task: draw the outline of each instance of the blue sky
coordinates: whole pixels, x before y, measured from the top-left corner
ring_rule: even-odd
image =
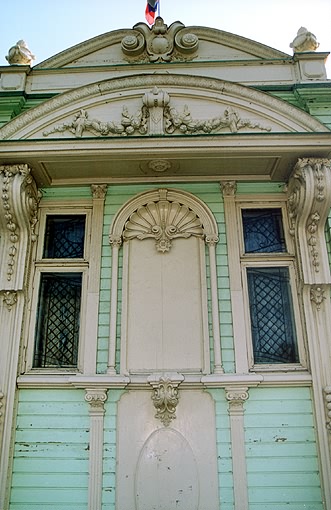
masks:
[[[131,28],[136,23],[144,20],[145,0],[14,0],[1,0],[0,65],[7,65],[5,58],[10,47],[20,39],[24,39],[36,57],[35,64],[69,47],[106,32],[121,28]],[[178,20],[188,26],[192,25],[209,26],[247,37],[292,55],[289,45],[302,25],[315,34],[320,44],[319,51],[331,51],[331,0],[180,0],[161,0],[161,14],[168,25]],[[331,54],[327,62],[328,76],[331,80]]]

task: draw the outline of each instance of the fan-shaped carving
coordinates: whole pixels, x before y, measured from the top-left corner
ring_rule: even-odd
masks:
[[[147,205],[139,207],[130,217],[126,223],[123,234],[123,240],[129,240],[135,238],[142,240],[148,238],[154,238],[156,242],[156,249],[164,253],[170,250],[172,243],[172,239],[179,238],[187,238],[191,236],[202,237],[204,236],[203,226],[200,220],[194,212],[185,205],[175,202],[170,202],[166,200],[161,200],[157,202],[149,202]]]

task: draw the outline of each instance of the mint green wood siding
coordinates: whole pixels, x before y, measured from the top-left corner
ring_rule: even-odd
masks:
[[[323,510],[319,477],[319,471],[310,388],[292,388],[280,387],[278,388],[263,388],[251,389],[249,398],[245,405],[245,429],[249,494],[249,510]]]
[[[64,389],[60,390],[38,389],[24,390],[19,390],[19,400],[14,449],[12,487],[10,503],[10,510],[44,510],[48,508],[52,510],[81,510],[86,508],[87,502],[89,442],[89,426],[88,405],[84,400],[85,391]]]
[[[222,354],[225,372],[230,372],[234,371],[234,358],[232,324],[229,283],[227,253],[223,201],[218,183],[206,184],[185,184],[172,185],[159,183],[158,187],[182,189],[193,194],[206,203],[213,213],[218,224],[219,234],[219,242],[216,249],[217,259],[218,285],[220,309],[220,319]],[[130,199],[139,193],[157,188],[155,185],[114,185],[108,187],[105,208],[102,257],[100,307],[98,345],[98,373],[104,373],[107,368],[109,329],[111,258],[111,250],[109,244],[109,236],[110,226],[114,217],[120,208]],[[121,265],[120,263],[118,305],[120,315],[121,305]],[[118,331],[117,346],[119,350],[120,332],[120,318],[118,314]],[[211,326],[211,309],[209,296],[209,323]],[[211,357],[213,360],[213,347],[211,342]],[[119,353],[117,349],[117,362],[119,359]]]

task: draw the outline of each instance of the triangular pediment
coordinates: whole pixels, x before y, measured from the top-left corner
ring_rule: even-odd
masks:
[[[264,93],[236,84],[206,77],[154,74],[119,78],[99,82],[66,92],[19,116],[0,129],[0,139],[75,139],[101,137],[111,138],[136,136],[144,138],[149,136],[202,135],[261,133],[265,134],[282,133],[328,132],[327,128],[308,114],[278,99]]]
[[[150,28],[144,23],[138,23],[131,29],[122,29],[103,34],[72,47],[38,64],[34,69],[51,68],[103,66],[130,63],[171,62],[181,62],[185,61],[200,62],[260,60],[290,59],[289,55],[249,39],[220,30],[200,26],[185,27],[179,20],[168,27],[161,18],[157,18],[155,24]]]

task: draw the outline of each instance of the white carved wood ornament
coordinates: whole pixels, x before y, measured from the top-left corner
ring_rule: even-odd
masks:
[[[288,208],[291,234],[294,236],[298,255],[300,253],[303,282],[311,284],[330,283],[330,272],[324,232],[325,222],[331,206],[331,160],[325,159],[304,158],[298,160],[288,184]]]

